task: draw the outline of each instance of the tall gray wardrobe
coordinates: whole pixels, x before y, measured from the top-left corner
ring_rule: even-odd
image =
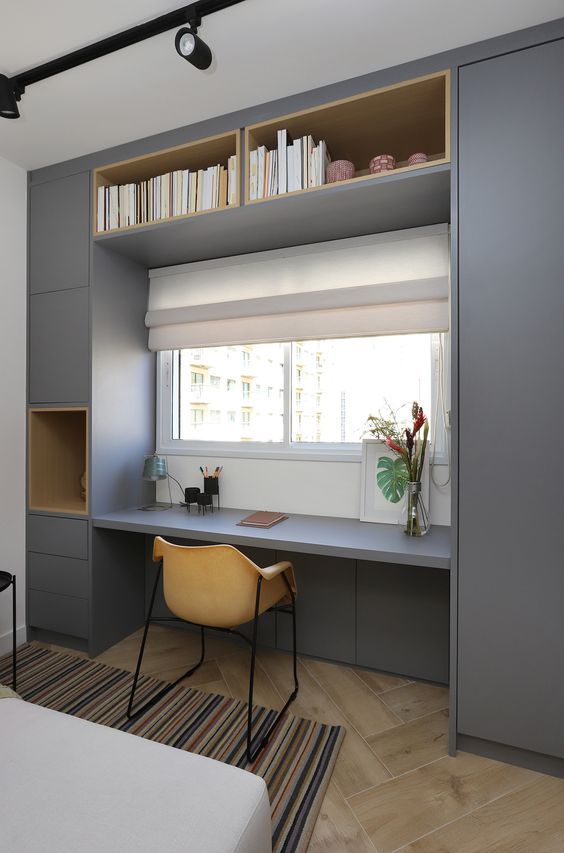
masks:
[[[498,756],[511,758],[510,747],[564,759],[564,323],[564,40],[560,39],[460,68],[459,73],[459,599],[458,710],[459,745],[485,750],[485,742],[496,742]],[[562,770],[562,765],[546,759],[544,767]]]

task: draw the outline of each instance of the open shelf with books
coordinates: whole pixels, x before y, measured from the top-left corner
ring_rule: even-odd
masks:
[[[88,411],[85,407],[58,408],[33,408],[29,410],[29,510],[35,510],[83,515],[88,515]]]
[[[173,221],[159,222],[138,227],[107,232],[94,237],[95,245],[102,246],[150,268],[155,268],[323,241],[450,222],[450,164],[430,164],[429,168],[388,172],[378,180],[351,181],[331,184],[318,192],[292,193],[268,199],[260,204],[244,204],[231,211],[221,210],[213,216],[177,217]]]
[[[138,228],[157,222],[165,222],[239,206],[240,162],[239,150],[240,130],[235,130],[224,134],[188,143],[99,168],[93,172],[93,226],[95,235]]]
[[[245,131],[245,203],[249,204],[284,195],[317,191],[330,185],[331,171],[340,172],[336,165],[327,170],[328,162],[345,161],[337,183],[357,183],[449,163],[450,155],[450,71],[444,71],[375,90],[247,127]],[[387,162],[388,170],[372,172],[370,166],[372,160],[379,155],[391,155]],[[382,164],[373,164],[372,168],[379,168]]]

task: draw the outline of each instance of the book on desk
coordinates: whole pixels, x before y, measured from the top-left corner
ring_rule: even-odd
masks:
[[[288,516],[279,512],[263,511],[257,511],[238,522],[239,526],[255,527],[260,528],[269,528],[282,521],[288,518]]]

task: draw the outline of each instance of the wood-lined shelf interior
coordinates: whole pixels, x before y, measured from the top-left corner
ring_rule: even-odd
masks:
[[[220,164],[227,169],[229,157],[237,155],[237,192],[236,203],[228,206],[235,207],[239,204],[240,165],[239,146],[240,130],[235,130],[227,133],[188,143],[98,168],[93,173],[93,223],[94,233],[112,233],[108,231],[100,232],[96,231],[97,217],[97,204],[98,188],[140,182],[177,170],[187,169],[193,172]],[[211,208],[202,211],[152,220],[156,222],[163,222],[210,213],[214,213],[225,208]],[[126,227],[128,230],[146,226],[146,222]],[[123,231],[125,228],[111,229]]]
[[[34,408],[29,410],[29,509],[86,515],[88,511],[88,410],[84,408]]]
[[[396,159],[395,172],[420,169],[450,161],[450,71],[444,71],[281,117],[247,127],[245,133],[245,158],[246,162],[245,195],[246,203],[252,203],[249,198],[249,152],[264,144],[271,151],[277,149],[277,131],[286,128],[293,140],[310,134],[316,143],[321,139],[325,140],[332,160],[349,160],[355,164],[356,176],[345,183],[362,180],[367,177],[378,179],[391,172],[370,175],[369,162],[377,154],[392,154]],[[428,155],[430,162],[414,166],[407,166],[409,155],[422,151]],[[327,185],[297,191],[291,194],[323,190]]]

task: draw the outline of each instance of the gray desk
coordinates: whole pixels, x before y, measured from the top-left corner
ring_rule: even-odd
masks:
[[[399,525],[365,523],[354,519],[301,515],[292,515],[286,520],[268,529],[238,527],[238,522],[249,514],[249,510],[225,509],[212,513],[198,514],[194,506],[189,514],[185,508],[177,506],[170,510],[158,512],[143,512],[136,508],[111,513],[93,519],[93,527],[215,542],[226,542],[239,546],[247,546],[319,555],[414,566],[450,569],[450,527],[436,525],[426,537],[419,539],[405,537]]]
[[[286,558],[293,562],[298,582],[298,650],[304,654],[444,683],[448,682],[449,662],[450,527],[435,526],[424,539],[408,539],[397,525],[364,523],[353,519],[295,515],[269,529],[247,528],[237,525],[249,510],[224,509],[204,515],[176,506],[170,510],[146,513],[134,507],[93,518],[93,579],[98,588],[108,585],[115,590],[115,629],[125,636],[125,612],[138,598],[145,563],[145,592],[151,589],[155,569],[150,557],[152,538],[156,535],[189,543],[227,543],[235,545],[261,566]],[[260,643],[285,650],[290,647],[289,621],[272,613],[261,616]],[[98,632],[105,636],[110,619],[106,608]],[[163,598],[157,598],[156,613],[168,615]],[[117,634],[106,637],[105,645],[116,641]],[[133,621],[126,627],[133,631],[138,623]]]

